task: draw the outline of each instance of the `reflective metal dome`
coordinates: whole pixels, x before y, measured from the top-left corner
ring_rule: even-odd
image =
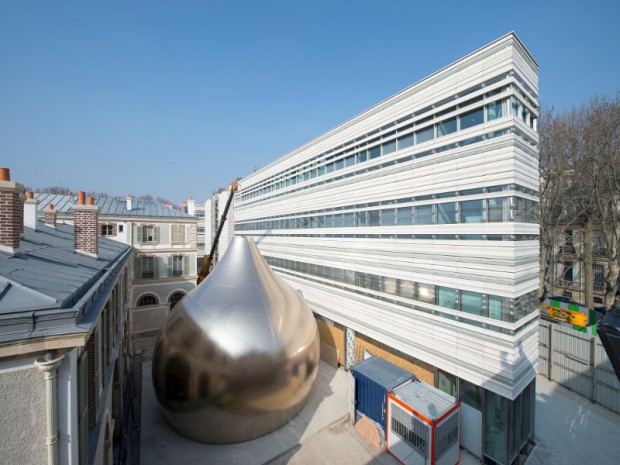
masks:
[[[286,424],[303,406],[318,372],[319,354],[318,330],[312,313],[302,297],[272,273],[252,240],[235,236],[223,258],[208,278],[176,305],[174,311],[160,332],[154,351],[152,373],[154,389],[165,419],[180,433],[193,440],[211,443],[228,443],[244,441],[264,435]]]

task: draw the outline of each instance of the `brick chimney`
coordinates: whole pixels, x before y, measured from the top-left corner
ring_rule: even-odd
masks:
[[[189,198],[187,202],[187,213],[192,216],[195,216],[195,204],[193,196],[189,196]]]
[[[127,211],[131,211],[133,206],[132,207],[132,202],[133,198],[131,194],[128,194],[126,198],[126,207]]]
[[[99,207],[94,205],[94,197],[88,197],[88,204],[86,204],[84,191],[78,193],[78,204],[73,206],[74,216],[74,243],[76,252],[96,257],[98,253],[98,219]]]
[[[36,230],[37,228],[37,213],[39,201],[34,198],[34,192],[27,192],[26,197],[27,197],[24,206],[24,226]]]
[[[0,168],[0,250],[11,254],[15,254],[19,252],[20,240],[20,234],[23,228],[23,204],[21,196],[24,188],[21,184],[10,181],[10,170],[7,168]]]
[[[46,226],[50,227],[55,229],[56,227],[57,212],[54,209],[54,204],[50,203],[45,211],[44,216],[44,221]]]
[[[22,189],[22,193],[20,195],[19,210],[20,232],[23,237],[24,229],[24,203],[26,200],[26,194],[25,189]]]

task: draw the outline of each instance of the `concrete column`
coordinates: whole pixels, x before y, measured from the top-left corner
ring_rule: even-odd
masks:
[[[44,376],[46,387],[47,434],[46,441],[48,452],[48,465],[59,465],[59,419],[58,415],[59,405],[57,371],[65,355],[59,355],[54,351],[50,351],[45,356],[35,360],[35,366],[44,372]]]

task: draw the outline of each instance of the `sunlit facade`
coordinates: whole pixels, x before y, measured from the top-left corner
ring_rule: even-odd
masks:
[[[538,353],[538,315],[537,311],[538,265],[538,64],[512,32],[396,94],[241,180],[235,206],[235,234],[252,236],[272,268],[302,293],[319,319],[343,330],[341,363],[347,366],[354,361],[356,340],[373,340],[376,346],[391,348],[426,369],[428,381],[463,400],[463,445],[488,462],[513,463],[534,435],[534,390]]]

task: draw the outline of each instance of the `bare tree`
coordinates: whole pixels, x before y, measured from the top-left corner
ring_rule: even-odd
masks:
[[[602,245],[597,248],[598,255],[605,254],[605,304],[608,309],[614,301],[620,269],[618,245],[620,230],[620,214],[618,208],[620,196],[620,100],[617,96],[614,100],[599,98],[580,108],[555,116],[551,110],[542,113],[540,130],[541,197],[540,300],[544,299],[553,288],[553,271],[558,263],[564,263],[564,255],[568,254],[583,265],[586,305],[593,306],[593,246],[596,236],[600,236]],[[568,234],[574,230],[579,232],[579,237]],[[580,242],[581,246],[575,246],[574,241]]]

